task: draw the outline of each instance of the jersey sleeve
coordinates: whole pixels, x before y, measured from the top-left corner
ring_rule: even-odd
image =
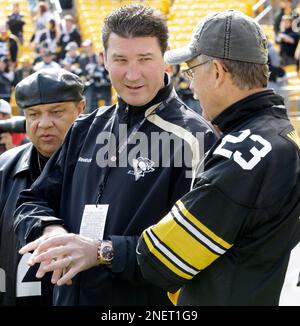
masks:
[[[251,225],[255,225],[258,221],[267,218],[263,205],[267,202],[269,195],[261,198],[261,186],[266,176],[266,170],[270,170],[268,163],[272,146],[266,142],[262,142],[256,151],[252,149],[254,143],[250,141],[233,143],[246,134],[242,132],[231,138],[232,143],[228,147],[224,138],[214,150],[208,163],[209,168],[201,174],[195,188],[175,204],[170,212],[157,224],[144,231],[139,241],[137,249],[138,260],[144,277],[165,289],[171,292],[175,292],[184,284],[210,265],[234,245],[237,239],[245,232],[250,232]]]
[[[242,226],[243,218],[235,218],[239,213],[240,207],[233,202],[228,202],[228,198],[218,189],[212,185],[205,184],[194,190],[185,196],[175,204],[170,212],[157,224],[145,230],[140,238],[137,250],[138,260],[144,277],[154,283],[171,292],[175,292],[179,288],[187,281],[191,279],[225,253],[233,244],[233,239]]]

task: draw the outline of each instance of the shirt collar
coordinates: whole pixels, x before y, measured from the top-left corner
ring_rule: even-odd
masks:
[[[236,125],[241,123],[241,121],[250,117],[251,115],[256,114],[260,111],[263,112],[267,109],[275,109],[282,115],[287,117],[287,113],[284,104],[283,98],[279,95],[275,94],[273,90],[269,89],[251,95],[233,104],[220,113],[216,118],[212,120],[212,124],[217,125],[220,130],[224,133],[227,133],[234,129]]]

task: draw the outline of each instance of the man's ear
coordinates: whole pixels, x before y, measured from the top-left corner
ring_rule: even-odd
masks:
[[[78,103],[77,107],[78,113],[78,115],[82,113],[85,108],[86,104],[86,100],[84,99],[83,99]]]
[[[213,60],[214,70],[215,78],[215,82],[216,88],[220,87],[224,82],[225,81],[226,73],[225,69],[224,69],[223,65],[220,61],[216,60]]]

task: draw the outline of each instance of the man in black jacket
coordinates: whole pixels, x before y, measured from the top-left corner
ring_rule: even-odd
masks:
[[[13,230],[13,214],[19,194],[23,190],[29,188],[33,182],[37,179],[49,158],[61,144],[69,127],[84,108],[83,91],[83,85],[79,77],[62,69],[51,69],[40,71],[24,79],[17,85],[15,94],[17,103],[21,105],[25,112],[27,134],[32,143],[17,147],[6,152],[0,156],[0,281],[0,305],[13,305],[52,304],[52,294],[49,280],[43,280],[43,285],[35,276],[36,270],[30,269],[27,263],[29,255],[22,257],[17,253],[20,248]]]
[[[48,271],[53,271],[52,282],[59,286],[55,287],[54,305],[161,305],[169,303],[165,292],[147,282],[141,277],[136,261],[135,251],[137,240],[143,229],[155,223],[170,209],[177,199],[189,190],[200,160],[215,141],[215,134],[205,121],[182,103],[174,92],[165,68],[163,55],[166,50],[168,34],[166,22],[162,15],[152,8],[138,5],[120,7],[106,18],[102,35],[105,52],[105,66],[109,72],[111,81],[119,96],[117,105],[101,108],[83,119],[79,119],[69,132],[61,149],[51,158],[41,176],[30,190],[22,193],[16,215],[16,230],[23,244],[30,242],[20,253],[34,250],[33,257],[28,263],[41,263],[37,276],[41,277]],[[58,225],[62,225],[71,233],[54,236]]]
[[[176,203],[168,214],[157,224],[144,231],[137,248],[138,258],[144,277],[155,284],[171,292],[171,298],[179,305],[299,305],[300,195],[300,140],[289,120],[281,97],[266,88],[268,77],[268,65],[267,40],[260,27],[253,19],[237,11],[226,11],[209,15],[199,22],[189,46],[165,53],[165,61],[172,64],[187,62],[192,80],[192,86],[200,101],[205,117],[218,127],[223,134],[206,158],[204,169],[193,190]]]

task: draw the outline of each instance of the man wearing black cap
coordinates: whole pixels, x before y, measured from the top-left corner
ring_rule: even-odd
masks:
[[[289,120],[282,98],[266,87],[268,79],[268,67],[267,40],[256,21],[238,11],[227,11],[209,15],[200,21],[188,46],[166,52],[165,61],[171,64],[188,63],[188,74],[192,80],[191,87],[197,95],[202,106],[205,117],[220,129],[223,135],[206,157],[204,169],[192,191],[183,197],[160,222],[144,231],[137,248],[138,260],[145,278],[168,291],[177,305],[256,305],[299,305],[300,299],[299,283],[300,221],[300,140]]]
[[[165,71],[163,55],[167,47],[168,34],[166,20],[157,10],[140,5],[123,6],[112,12],[105,21],[102,37],[105,50],[105,66],[109,72],[111,81],[119,96],[117,105],[100,108],[83,119],[70,130],[61,149],[51,158],[42,175],[30,190],[22,193],[19,204],[23,203],[16,212],[16,230],[23,243],[28,243],[21,253],[34,250],[30,265],[42,261],[37,276],[41,277],[48,271],[53,271],[52,282],[56,283],[54,301],[55,305],[96,305],[100,306],[123,305],[161,305],[170,304],[165,292],[145,281],[141,276],[137,264],[135,251],[138,237],[143,229],[155,223],[171,208],[175,201],[190,189],[192,178],[196,172],[199,161],[215,141],[215,135],[208,124],[179,100]],[[56,225],[63,225],[72,233],[46,238],[50,227],[53,236]],[[73,284],[66,285],[71,279]]]
[[[17,84],[15,93],[17,105],[25,112],[27,134],[32,143],[17,147],[4,153],[0,158],[0,268],[0,305],[13,305],[52,304],[52,294],[49,280],[41,282],[34,277],[36,272],[27,265],[28,256],[22,258],[17,253],[19,246],[13,230],[13,214],[19,193],[24,189],[29,188],[41,173],[48,159],[61,144],[68,129],[73,122],[84,109],[85,103],[83,96],[83,85],[79,77],[62,69],[46,69],[32,74]]]

